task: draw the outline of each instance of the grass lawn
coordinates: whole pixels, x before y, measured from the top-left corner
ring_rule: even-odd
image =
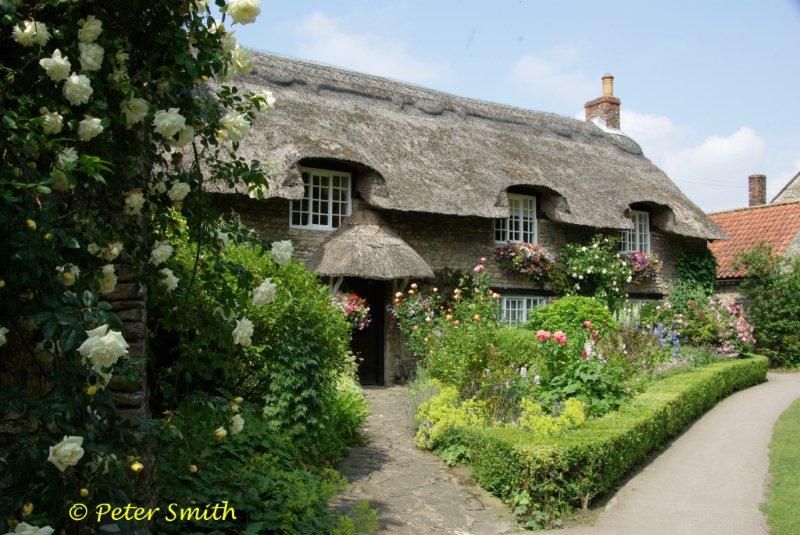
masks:
[[[800,502],[800,447],[800,398],[783,413],[775,427],[770,448],[770,464],[771,480],[768,491],[768,496],[763,508],[767,516],[773,535],[795,535],[800,533],[800,516],[797,509]]]

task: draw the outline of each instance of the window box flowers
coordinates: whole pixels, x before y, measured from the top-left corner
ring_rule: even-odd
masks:
[[[652,280],[660,273],[662,265],[656,255],[643,252],[631,252],[629,253],[623,253],[619,256],[630,266],[632,273],[632,282],[636,283],[640,283]]]
[[[365,299],[354,293],[348,292],[337,292],[333,299],[335,303],[344,314],[347,320],[353,327],[356,331],[362,331],[368,327],[371,323],[370,308]]]
[[[537,244],[509,242],[496,247],[494,254],[495,258],[507,275],[514,277],[537,281],[547,280],[556,258],[543,247]]]

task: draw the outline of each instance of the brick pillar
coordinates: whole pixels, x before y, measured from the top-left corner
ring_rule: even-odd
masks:
[[[749,199],[749,206],[757,206],[766,204],[766,176],[761,174],[749,175],[748,183]]]

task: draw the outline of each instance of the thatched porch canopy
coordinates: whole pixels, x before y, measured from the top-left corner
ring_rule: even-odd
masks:
[[[319,275],[333,278],[350,277],[383,280],[414,278],[432,278],[434,274],[426,262],[404,241],[389,229],[377,213],[367,208],[358,208],[307,261],[308,268]]]
[[[392,80],[298,60],[257,53],[253,73],[236,80],[240,90],[271,90],[278,100],[274,112],[257,116],[250,134],[243,142],[239,153],[246,158],[276,161],[269,196],[298,200],[304,191],[297,163],[304,158],[318,158],[360,163],[376,171],[376,179],[363,194],[367,204],[375,208],[491,218],[509,216],[505,191],[514,186],[536,187],[557,193],[564,200],[542,207],[547,217],[558,222],[604,228],[633,228],[627,213],[631,205],[644,201],[669,208],[670,217],[664,217],[662,230],[680,235],[708,239],[724,238],[726,234],[680,191],[667,175],[644,156],[638,143],[623,134],[608,132],[591,123],[563,116],[459,97]],[[218,192],[232,192],[223,185],[210,186]]]

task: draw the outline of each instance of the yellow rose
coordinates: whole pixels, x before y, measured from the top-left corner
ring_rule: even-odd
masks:
[[[190,464],[188,467],[190,473],[197,473],[198,469],[198,467],[194,464]]]
[[[31,515],[34,509],[34,505],[30,502],[28,502],[23,505],[21,512],[23,517],[27,517]]]
[[[79,492],[80,496],[85,498],[86,497],[89,495],[89,492],[87,488],[81,488]]]
[[[142,471],[144,467],[145,466],[141,463],[137,461],[134,461],[130,466],[131,471],[135,472],[133,473],[138,473]]]

